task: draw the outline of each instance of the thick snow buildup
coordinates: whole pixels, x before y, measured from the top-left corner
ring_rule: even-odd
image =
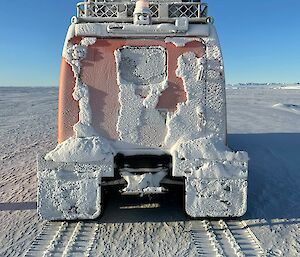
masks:
[[[88,49],[88,46],[95,44],[97,40],[96,38],[86,37],[88,38],[83,38],[79,44],[73,44],[70,42],[68,42],[65,50],[64,51],[63,56],[66,60],[71,66],[74,73],[74,78],[79,78],[80,77],[81,61],[82,60],[86,57]]]
[[[166,43],[171,43],[175,45],[177,47],[184,47],[187,43],[195,41],[201,41],[201,39],[200,38],[190,37],[166,37],[165,40]]]
[[[246,162],[249,160],[247,152],[234,152],[226,146],[220,138],[211,136],[200,138],[194,140],[186,141],[179,142],[178,144],[174,145],[172,149],[171,148],[171,153],[177,152],[181,158],[191,159],[200,158],[208,160],[232,161],[238,160]]]
[[[120,91],[119,95],[120,109],[117,125],[117,129],[120,139],[130,143],[134,143],[144,145],[149,147],[158,146],[163,142],[165,135],[165,119],[156,108],[160,96],[167,87],[166,54],[165,49],[161,47],[124,47],[115,51],[115,55],[117,70],[117,79]]]
[[[247,181],[243,179],[213,179],[215,180],[207,179],[191,178],[187,178],[186,183],[186,195],[185,208],[188,215],[192,217],[239,217],[245,214],[247,207]]]
[[[56,148],[45,156],[45,160],[51,160],[55,162],[96,162],[105,161],[111,159],[111,156],[115,155],[114,149],[111,147],[109,142],[105,139],[101,137],[87,137],[85,138],[70,138],[60,144],[58,144]]]
[[[79,44],[73,44],[69,42],[66,50],[65,57],[67,62],[71,65],[74,75],[76,82],[73,93],[73,99],[79,102],[79,120],[73,127],[74,132],[76,137],[87,137],[96,136],[97,134],[92,126],[92,114],[89,101],[89,93],[88,86],[81,81],[80,75],[81,65],[81,61],[87,56],[88,46],[95,44],[97,40],[96,38],[86,37],[88,38],[83,38]]]
[[[224,140],[225,143],[226,139],[226,122],[225,99],[225,80],[224,73],[223,60],[221,50],[219,43],[218,37],[214,27],[212,25],[210,36],[206,38],[203,38],[206,48],[206,54],[205,71],[203,76],[206,82],[206,107],[207,123],[206,127],[208,132],[216,134]]]
[[[249,159],[246,152],[234,152],[229,149],[220,138],[210,136],[188,141],[179,141],[170,151],[173,157],[173,174],[176,176],[180,176],[206,178],[245,178],[246,180],[248,174],[247,165]]]
[[[80,76],[80,72],[81,66],[80,61],[85,58],[87,51],[87,47],[79,44],[75,44],[69,43],[67,47],[66,54],[66,56],[65,57],[67,62],[71,65],[73,73],[74,73],[74,77],[77,78]]]
[[[88,86],[81,82],[79,78],[77,78],[76,84],[73,93],[73,99],[79,102],[79,119],[77,123],[73,126],[74,134],[75,132],[75,137],[85,137],[96,136],[97,134],[91,124],[92,124],[92,115],[91,108],[89,102],[89,93]]]
[[[74,45],[69,41],[65,57],[67,62],[70,64],[74,73],[75,81],[75,87],[72,96],[79,104],[79,120],[73,127],[74,133],[75,135],[62,143],[58,144],[56,148],[45,156],[45,160],[51,160],[57,162],[88,162],[111,161],[111,156],[115,155],[115,152],[108,141],[102,137],[99,137],[92,126],[92,113],[89,101],[89,93],[88,86],[81,81],[80,75],[81,61],[86,57],[88,46],[96,43],[97,38],[83,38],[80,43]]]
[[[206,48],[206,54],[201,58],[197,58],[194,52],[188,52],[181,55],[178,59],[178,67],[176,71],[178,77],[182,78],[187,98],[186,102],[178,104],[175,113],[168,115],[166,124],[168,129],[164,144],[168,147],[172,147],[180,139],[188,140],[200,138],[212,134],[222,139],[225,144],[226,138],[226,123],[225,100],[225,83],[224,74],[221,51],[216,33],[212,28],[211,34],[208,38],[203,38]]]
[[[117,126],[117,130],[119,134],[120,139],[130,142],[134,143],[138,143],[139,135],[139,127],[141,123],[140,117],[142,116],[142,110],[141,106],[142,106],[143,100],[135,94],[135,89],[134,85],[125,85],[119,82],[119,87],[120,91],[119,96],[119,101],[121,104]]]
[[[205,132],[206,119],[205,108],[205,83],[202,78],[203,71],[203,67],[205,59],[196,57],[195,53],[191,52],[187,52],[178,58],[178,69],[176,70],[177,76],[183,78],[184,88],[186,93],[187,101],[177,105],[177,110],[172,114],[168,114],[166,123],[168,130],[165,140],[165,145],[168,147],[172,147],[180,139],[188,140],[204,136]]]
[[[149,109],[149,108],[154,109],[157,105],[160,97],[162,93],[168,86],[167,80],[164,80],[162,83],[151,85],[150,91],[146,98],[144,99],[143,104],[145,107]]]
[[[101,211],[101,190],[100,185],[103,174],[110,166],[106,164],[91,165],[63,163],[60,164],[52,162],[48,162],[43,159],[38,159],[38,177],[39,181],[38,196],[38,213],[44,218],[48,220],[58,220],[89,219],[93,219],[99,216]],[[80,169],[80,172],[73,172],[75,171]],[[80,167],[75,166],[80,165]]]

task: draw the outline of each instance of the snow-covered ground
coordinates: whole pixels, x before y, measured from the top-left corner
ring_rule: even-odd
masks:
[[[274,87],[235,87],[227,88],[229,146],[237,150],[247,150],[250,156],[249,179],[249,194],[248,211],[244,219],[254,233],[269,256],[300,256],[300,110],[300,89],[296,86]],[[36,213],[36,154],[46,152],[55,147],[56,143],[57,88],[0,88],[0,239],[0,256],[23,256],[45,223],[39,219]],[[102,218],[98,221],[99,247],[103,256],[197,256],[196,248],[192,241],[191,223],[183,213],[181,192],[171,193],[151,199],[145,198],[120,197],[115,193],[106,196],[105,210]]]

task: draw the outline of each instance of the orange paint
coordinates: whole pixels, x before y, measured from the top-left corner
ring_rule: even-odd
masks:
[[[60,143],[72,136],[73,136],[73,126],[78,120],[79,107],[78,102],[73,99],[72,95],[75,84],[75,80],[73,72],[70,65],[63,59],[61,63],[60,85],[59,90],[58,116],[58,143]]]
[[[93,127],[100,133],[108,138],[117,139],[118,135],[116,128],[118,117],[118,112],[120,107],[118,99],[119,88],[117,84],[117,78],[114,51],[123,46],[159,46],[164,47],[167,51],[168,75],[168,87],[160,96],[157,108],[166,109],[170,111],[175,111],[178,103],[187,101],[182,80],[176,76],[177,62],[178,57],[183,53],[192,51],[196,53],[197,57],[202,57],[205,52],[204,45],[200,42],[195,41],[187,43],[185,47],[177,47],[170,43],[165,43],[164,40],[148,40],[144,39],[138,40],[99,39],[94,45],[89,46],[87,56],[81,63],[81,77],[82,81],[89,86],[90,99],[93,121]],[[61,69],[59,100],[58,130],[58,139],[59,143],[73,135],[73,126],[78,120],[78,114],[79,110],[78,103],[73,99],[72,94],[75,83],[74,76],[70,66],[63,59]],[[78,43],[81,38],[73,38],[72,43]]]

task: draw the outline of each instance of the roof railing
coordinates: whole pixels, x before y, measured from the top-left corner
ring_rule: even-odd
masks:
[[[85,1],[77,4],[77,17],[79,22],[133,22],[133,14],[135,7],[135,2],[115,2]],[[159,2],[149,1],[149,7],[151,11],[152,21],[154,23],[170,22],[174,22],[178,17],[187,17],[190,23],[208,23],[212,22],[212,17],[207,16],[208,10],[208,6],[206,3],[196,2],[173,2],[163,1]]]

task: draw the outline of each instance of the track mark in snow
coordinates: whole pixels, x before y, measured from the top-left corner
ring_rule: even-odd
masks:
[[[258,240],[244,221],[228,221],[226,222],[222,220],[214,221],[202,220],[204,221],[192,221],[191,236],[199,256],[220,257],[261,257],[266,256]],[[43,230],[33,243],[30,249],[25,256],[28,257],[67,257],[86,256],[91,257],[97,255],[97,248],[99,241],[100,225],[95,222],[49,222],[44,226]]]
[[[194,223],[192,227],[192,229],[191,234],[199,256],[209,256],[224,257],[226,256],[214,230],[210,222],[206,220],[202,220],[204,221]]]
[[[89,256],[87,257],[94,256],[91,251],[96,247],[99,237],[99,224],[91,222],[90,223],[80,222],[48,222],[43,229],[39,236],[35,239],[25,257],[65,257],[78,256],[78,257]]]
[[[289,112],[297,114],[300,114],[300,105],[293,104],[279,103],[272,106],[275,110],[276,109]]]
[[[93,256],[92,253],[93,251],[96,247],[98,243],[99,238],[100,238],[99,234],[100,232],[100,228],[98,223],[90,224],[91,227],[92,225],[92,231],[93,229],[91,236],[92,234],[92,240],[90,240],[86,250],[84,254],[84,256],[90,257],[88,256]]]
[[[206,221],[197,222],[192,225],[191,236],[196,248],[197,252],[199,256],[217,256],[217,251],[220,247],[221,246],[217,244],[219,243],[215,241],[215,235],[213,231],[211,229],[209,222],[205,220]]]
[[[209,221],[205,220],[203,221],[198,221],[193,224],[191,232],[192,238],[197,250],[198,256],[213,256],[220,257],[224,256],[231,257],[261,257],[266,256],[259,242],[259,241],[244,221],[231,221],[225,222],[224,220],[214,221]]]
[[[63,252],[63,253],[62,257],[67,257],[72,255],[70,254],[74,245],[78,235],[79,235],[81,227],[82,227],[82,223],[80,222],[79,221],[76,225],[76,226]]]
[[[40,256],[49,256],[51,250],[55,247],[55,243],[60,236],[61,232],[66,228],[67,224],[66,222],[59,222],[51,223],[47,222],[44,227],[42,232],[40,233],[32,244],[30,249],[29,249],[25,255],[25,257]]]

